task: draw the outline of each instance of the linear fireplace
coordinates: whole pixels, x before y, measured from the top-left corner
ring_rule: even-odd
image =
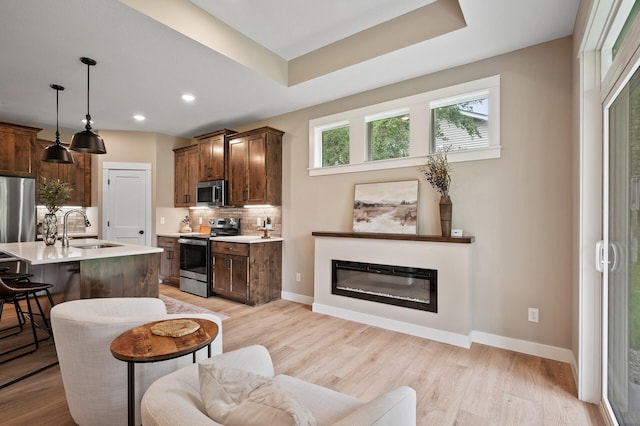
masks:
[[[394,305],[437,313],[437,270],[389,265],[375,264],[338,260],[333,259],[332,264],[332,294]]]

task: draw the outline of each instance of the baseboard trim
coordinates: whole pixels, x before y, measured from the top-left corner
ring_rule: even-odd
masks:
[[[319,313],[399,332],[470,349],[471,343],[477,343],[567,363],[571,365],[574,380],[577,384],[577,363],[573,352],[568,349],[477,331],[471,331],[469,336],[413,324],[372,315],[316,303],[313,297],[305,296],[290,292],[282,291],[280,296],[284,299],[312,306],[313,312]]]
[[[516,339],[477,331],[471,331],[471,338],[472,342],[514,351],[526,354],[533,355],[558,361],[574,364],[575,359],[571,350],[533,342]]]
[[[287,300],[308,305],[312,305],[314,300],[314,298],[312,297],[301,295],[295,293],[283,291],[281,291],[281,298]]]
[[[312,308],[313,312],[324,314],[381,328],[433,340],[469,349],[472,343],[469,336],[422,326],[372,315],[316,303],[312,303]]]

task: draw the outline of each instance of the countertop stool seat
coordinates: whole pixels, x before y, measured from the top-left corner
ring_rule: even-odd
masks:
[[[5,283],[28,280],[29,278],[33,277],[33,274],[27,273],[14,272],[6,271],[0,271],[0,279],[2,279]]]
[[[42,305],[38,297],[38,293],[45,293],[52,307],[54,304],[53,299],[49,290],[54,286],[50,284],[35,283],[27,281],[7,283],[0,276],[0,324],[5,303],[13,303],[16,311],[17,319],[18,323],[4,328],[0,329],[0,333],[12,330],[17,330],[0,337],[4,338],[17,335],[22,332],[27,318],[30,320],[33,337],[33,341],[7,350],[0,354],[0,364],[16,359],[34,352],[39,348],[39,343],[52,337],[52,333],[49,320],[42,307]],[[45,332],[45,337],[41,338],[38,337],[37,328],[42,328]],[[36,322],[34,316],[41,316],[43,325],[39,326]],[[24,312],[20,305],[22,300],[26,301],[27,313]],[[36,303],[39,312],[34,312],[32,304],[33,299]]]

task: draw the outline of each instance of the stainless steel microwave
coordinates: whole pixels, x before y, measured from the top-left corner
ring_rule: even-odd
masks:
[[[214,181],[199,182],[197,185],[196,198],[196,206],[201,207],[218,207],[226,205],[227,197],[227,182],[224,180],[216,180]]]

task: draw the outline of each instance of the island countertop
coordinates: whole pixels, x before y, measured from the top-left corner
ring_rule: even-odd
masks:
[[[85,260],[140,255],[145,254],[160,253],[164,249],[156,247],[143,246],[116,243],[90,238],[92,239],[76,239],[71,241],[69,247],[62,247],[60,242],[56,242],[53,246],[46,246],[42,241],[9,243],[0,244],[0,251],[7,253],[14,257],[27,262],[32,265],[39,265],[79,261]],[[82,246],[92,246],[101,244],[116,246],[101,248],[79,248]]]

